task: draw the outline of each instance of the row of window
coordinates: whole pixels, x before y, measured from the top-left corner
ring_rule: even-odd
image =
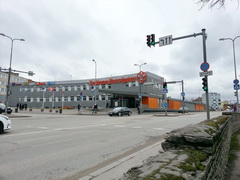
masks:
[[[21,97],[19,98],[19,102],[50,102],[71,102],[88,101],[93,101],[95,100],[94,96],[70,96],[60,97],[56,96],[58,97],[45,97],[47,98],[39,97],[34,98],[32,97]],[[102,101],[109,100],[111,97],[111,95],[97,95],[96,98],[96,100],[100,100]]]
[[[82,84],[84,85],[72,86],[66,86],[48,87],[35,87],[37,86],[29,87],[20,87],[20,92],[38,92],[43,91],[41,92],[52,91],[62,91],[60,92],[69,91],[75,91],[90,90],[94,90],[95,87],[88,84]],[[96,86],[97,89],[111,89],[111,84],[104,84]],[[139,86],[139,84],[136,80],[136,82],[131,82],[125,83],[126,88],[127,87],[130,87]],[[157,84],[153,87],[156,88],[160,89],[161,87],[162,86]]]
[[[22,77],[11,76],[11,82],[27,82],[27,79],[21,78]],[[7,80],[8,79],[8,75],[4,74],[1,73],[0,76],[1,79]],[[3,80],[2,82],[4,82]]]
[[[54,91],[62,91],[60,92],[69,91],[74,91],[89,90],[91,90],[89,89],[94,90],[94,86],[91,86],[87,84],[83,84],[85,85],[73,86],[65,86],[49,87],[20,87],[20,92],[38,92],[43,91],[41,92]],[[107,84],[109,85],[101,85],[97,86],[97,88],[102,89],[111,89],[111,85]]]

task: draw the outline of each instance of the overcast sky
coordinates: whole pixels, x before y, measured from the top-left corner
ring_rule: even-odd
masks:
[[[157,46],[150,48],[146,45],[146,35],[155,33],[157,42],[159,37],[170,35],[174,38],[200,32],[204,27],[208,36],[207,41],[207,60],[214,75],[209,77],[209,91],[220,93],[223,100],[235,100],[233,86],[233,80],[235,79],[233,59],[233,49],[231,41],[219,41],[219,38],[233,38],[240,35],[240,10],[237,6],[237,0],[227,1],[225,8],[211,8],[205,7],[200,10],[201,5],[192,0],[65,0],[0,0],[0,32],[12,37],[25,39],[25,41],[14,41],[12,65],[12,69],[24,71],[34,71],[35,76],[29,78],[36,81],[44,81],[89,79],[95,77],[95,65],[92,59],[97,62],[97,77],[103,77],[137,73],[140,69],[133,64],[148,63],[142,66],[142,70],[154,73],[163,77],[168,81],[184,81],[186,97],[188,99],[196,98],[202,95],[202,79],[199,75],[201,64],[203,60],[202,36],[175,41],[170,45],[161,47]],[[9,67],[11,40],[0,35],[0,65],[3,69]],[[180,98],[181,84],[168,85],[169,91],[168,96],[175,98]],[[235,42],[236,57],[238,78],[240,74],[240,37]],[[25,77],[29,77],[21,73]]]

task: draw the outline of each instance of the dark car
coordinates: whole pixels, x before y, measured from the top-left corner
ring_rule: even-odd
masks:
[[[129,108],[125,107],[117,107],[115,108],[107,113],[109,114],[107,115],[112,116],[119,116],[126,115],[130,116],[132,113],[132,112]]]
[[[5,104],[1,103],[0,104],[0,113],[1,115],[4,111],[5,113],[5,106],[6,108]],[[12,108],[11,107],[7,107],[7,113],[10,114],[12,113]]]

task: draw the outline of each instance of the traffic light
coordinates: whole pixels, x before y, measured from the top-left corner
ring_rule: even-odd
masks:
[[[167,89],[167,82],[163,82],[163,89]]]
[[[151,36],[149,35],[147,35],[147,44],[146,42],[147,46],[149,46],[151,49]]]
[[[151,34],[151,45],[154,46],[155,46],[155,34]]]
[[[205,76],[203,79],[202,77],[202,82],[203,80],[202,85],[203,85],[202,89],[205,91],[207,91],[207,78]]]

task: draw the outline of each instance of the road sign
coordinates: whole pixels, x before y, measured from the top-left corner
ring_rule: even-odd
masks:
[[[213,75],[213,71],[211,69],[210,71],[206,71],[198,73],[200,74],[200,77],[206,76],[210,76]]]
[[[163,88],[163,93],[166,94],[168,93],[168,89]]]
[[[185,96],[185,92],[182,92],[181,95],[183,98]]]
[[[208,70],[210,66],[207,62],[203,62],[200,67],[201,70],[205,72],[206,71]]]
[[[239,82],[238,78],[237,80],[236,78],[233,82],[234,84],[238,84]]]
[[[168,107],[168,103],[164,103],[164,106],[165,108]]]
[[[159,47],[167,45],[172,44],[172,35],[168,35],[170,36],[160,37],[159,40]]]
[[[235,84],[234,86],[233,84],[234,90],[239,90],[240,89],[240,85],[239,84]]]

